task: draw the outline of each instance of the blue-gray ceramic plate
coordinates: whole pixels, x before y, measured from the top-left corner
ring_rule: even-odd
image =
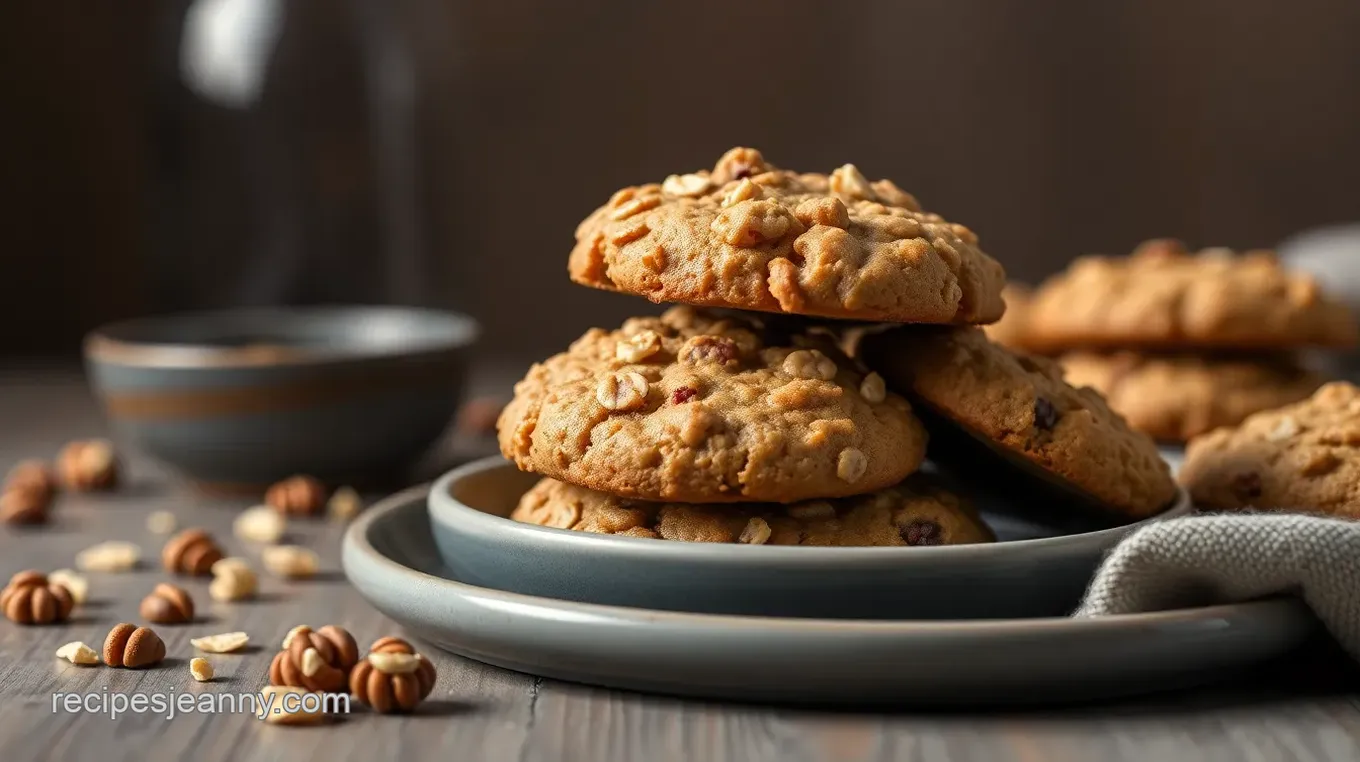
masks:
[[[433,487],[429,501],[434,538],[446,564],[462,581],[502,590],[575,601],[690,612],[811,617],[947,619],[1061,616],[1073,611],[1103,554],[1139,524],[1093,529],[1062,523],[1071,519],[1057,514],[1007,512],[981,505],[983,516],[1002,542],[972,545],[924,547],[785,547],[681,542],[594,534],[530,525],[506,518],[537,477],[521,473],[498,457],[477,461],[444,475]],[[1185,496],[1162,517],[1181,515],[1189,509]]]
[[[1062,618],[944,622],[807,619],[698,614],[588,604],[506,592],[466,583],[443,563],[433,541],[423,487],[383,500],[357,519],[344,537],[343,558],[346,576],[376,608],[435,645],[478,661],[547,677],[606,686],[706,698],[820,703],[987,704],[1087,700],[1178,687],[1203,682],[1296,647],[1317,629],[1314,618],[1294,599],[1278,599],[1197,609],[1081,620]]]

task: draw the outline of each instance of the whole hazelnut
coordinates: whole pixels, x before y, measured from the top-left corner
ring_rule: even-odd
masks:
[[[14,575],[0,593],[0,607],[8,619],[19,624],[44,624],[64,622],[68,619],[75,604],[71,593],[62,585],[50,582],[44,574],[30,569]]]
[[[195,609],[193,601],[189,593],[177,586],[161,582],[154,588],[151,594],[142,600],[139,611],[142,618],[154,623],[163,624],[182,624],[191,622],[194,617]]]
[[[51,495],[32,488],[24,487],[9,487],[0,493],[0,520],[7,524],[24,525],[41,524],[47,522]]]
[[[187,529],[172,537],[162,549],[162,562],[165,569],[173,573],[197,576],[205,576],[209,574],[213,564],[222,559],[224,554],[210,535],[204,529]]]
[[[265,502],[281,513],[302,516],[318,515],[324,509],[328,493],[326,487],[316,478],[304,475],[297,475],[272,485],[266,492]]]
[[[352,636],[344,629],[334,625],[325,626],[315,631],[306,625],[293,628],[284,640],[283,649],[275,655],[269,670],[270,683],[277,686],[291,686],[321,692],[336,692],[348,683],[350,671],[359,659],[358,648]]]
[[[64,483],[71,488],[78,491],[106,490],[115,487],[118,481],[118,463],[112,444],[104,439],[74,441],[65,446],[59,455],[57,461],[57,468]]]
[[[413,650],[406,641],[393,637],[385,637],[374,643],[367,657],[355,666],[350,677],[350,691],[357,700],[380,713],[410,712],[431,693],[436,677],[434,665]]]
[[[20,489],[38,493],[49,499],[54,496],[57,491],[58,486],[56,477],[52,470],[45,462],[34,459],[27,459],[16,464],[9,472],[4,483],[3,490],[7,492],[11,490]]]
[[[104,641],[103,650],[103,659],[107,666],[134,669],[152,666],[161,662],[167,653],[162,640],[152,629],[122,622],[113,627]]]

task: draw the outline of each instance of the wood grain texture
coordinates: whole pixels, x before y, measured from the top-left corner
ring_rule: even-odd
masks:
[[[262,577],[262,600],[234,605],[211,602],[205,580],[179,580],[200,606],[199,621],[187,626],[156,626],[170,653],[163,667],[142,671],[74,667],[53,657],[58,645],[80,639],[97,649],[108,629],[119,621],[137,621],[137,603],[164,575],[154,563],[164,539],[145,530],[146,515],[158,508],[174,512],[182,525],[208,527],[232,553],[258,559],[258,551],[231,536],[229,522],[246,501],[208,500],[179,488],[155,465],[133,458],[129,487],[107,496],[62,496],[47,528],[23,531],[0,527],[0,573],[71,566],[77,551],[105,538],[141,544],[148,563],[128,574],[92,574],[91,601],[65,626],[26,629],[0,620],[0,759],[78,761],[279,759],[372,760],[411,758],[610,762],[626,760],[785,761],[1139,760],[1351,760],[1360,758],[1360,715],[1355,698],[1356,671],[1326,646],[1255,670],[1229,685],[1118,704],[996,713],[874,712],[706,703],[606,690],[537,679],[426,649],[440,673],[434,693],[414,717],[381,717],[359,710],[323,728],[270,727],[246,715],[124,715],[115,721],[104,715],[52,712],[54,692],[246,692],[262,688],[270,658],[289,627],[337,623],[350,629],[362,645],[400,630],[347,586],[338,569],[339,526],[322,521],[293,521],[290,539],[318,550],[324,560],[321,578],[298,583]],[[66,439],[100,433],[100,419],[74,373],[0,371],[0,469],[25,456],[51,456]],[[248,653],[210,656],[219,676],[212,683],[195,684],[188,675],[191,636],[242,629],[253,637]]]

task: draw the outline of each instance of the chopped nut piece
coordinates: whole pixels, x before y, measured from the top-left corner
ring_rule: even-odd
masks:
[[[638,363],[655,354],[662,348],[661,337],[653,330],[643,330],[623,340],[618,342],[616,346],[616,358],[622,362],[631,363]]]
[[[269,685],[261,689],[260,693],[263,704],[258,711],[265,713],[261,716],[265,723],[287,725],[319,724],[327,720],[321,695],[304,689],[288,686]]]
[[[866,472],[868,463],[867,458],[860,450],[852,448],[846,448],[840,454],[837,467],[837,475],[846,482],[855,482]]]
[[[58,648],[55,654],[58,658],[64,659],[73,664],[86,666],[100,664],[99,655],[85,643],[77,641],[68,643]]]
[[[249,641],[249,635],[244,632],[229,632],[196,638],[189,640],[192,646],[205,652],[219,654],[237,651],[245,647]]]
[[[682,175],[670,175],[662,184],[663,192],[671,195],[683,197],[695,197],[705,194],[712,186],[712,182],[707,176],[699,174],[686,174]]]
[[[281,540],[287,529],[287,518],[269,506],[262,505],[247,509],[237,516],[233,523],[233,532],[239,539],[266,544],[274,544]]]
[[[254,596],[258,587],[258,582],[255,574],[246,560],[238,557],[230,557],[219,560],[210,568],[214,578],[209,587],[209,595],[214,601],[229,602],[248,599]]]
[[[84,571],[121,572],[132,570],[139,564],[141,557],[141,548],[133,543],[118,541],[106,541],[90,547],[77,554],[75,562],[77,568]]]
[[[846,164],[832,172],[829,180],[831,191],[846,200],[877,200],[877,195],[868,181],[854,164]]]
[[[372,653],[368,655],[368,661],[377,670],[385,674],[406,674],[416,671],[420,663],[416,655],[399,653]]]
[[[295,545],[280,545],[263,548],[261,558],[262,564],[270,573],[283,578],[304,578],[314,576],[319,566],[319,558],[316,553],[307,548]]]
[[[749,179],[742,179],[736,186],[723,197],[721,205],[724,209],[746,200],[761,198],[763,195],[761,188]]]
[[[168,511],[161,510],[152,512],[147,516],[146,525],[148,531],[154,534],[164,535],[172,533],[177,528],[177,520],[174,514]]]
[[[871,403],[876,404],[883,402],[886,397],[886,388],[884,380],[879,374],[871,372],[864,379],[861,384],[860,391],[865,400]]]
[[[621,221],[640,213],[656,207],[661,203],[661,197],[654,195],[647,195],[634,198],[614,208],[610,215],[611,219],[615,221]]]
[[[800,378],[828,380],[834,379],[837,369],[834,362],[819,351],[815,350],[795,350],[786,357],[782,367],[785,373]]]
[[[1287,440],[1297,435],[1301,430],[1297,420],[1292,417],[1287,416],[1280,419],[1277,425],[1268,433],[1267,438],[1269,441],[1276,442]]]
[[[627,411],[639,409],[645,406],[650,384],[643,376],[635,372],[611,373],[602,378],[596,390],[596,399],[605,409],[613,411]]]
[[[88,598],[89,584],[87,578],[70,569],[60,569],[48,574],[48,582],[60,585],[67,589],[76,605],[82,605]]]
[[[363,507],[363,500],[357,491],[351,487],[343,486],[335,491],[328,502],[327,509],[328,516],[334,521],[347,522],[359,514]]]
[[[192,657],[189,663],[190,674],[195,681],[202,682],[213,680],[215,673],[213,666],[206,658],[200,657]]]
[[[757,517],[751,517],[743,529],[739,537],[739,543],[759,545],[764,544],[768,541],[772,533],[770,526],[763,518]]]

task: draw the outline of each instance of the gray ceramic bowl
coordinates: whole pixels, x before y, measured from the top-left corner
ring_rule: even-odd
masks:
[[[799,617],[925,619],[1011,618],[1067,615],[1075,607],[1103,553],[1139,524],[1066,535],[1061,529],[1028,523],[1011,512],[996,512],[983,505],[983,515],[1004,541],[980,545],[897,548],[785,547],[690,543],[591,534],[529,525],[506,518],[537,477],[521,473],[500,458],[489,458],[463,466],[437,480],[427,501],[435,540],[445,563],[459,580],[484,587],[565,600],[691,612]],[[1161,517],[1180,515],[1190,510],[1185,495]]]
[[[399,307],[313,307],[207,312],[132,320],[100,328],[86,338],[85,355],[92,384],[117,434],[208,489],[252,489],[295,473],[309,473],[329,482],[372,483],[398,475],[418,459],[442,433],[455,413],[464,380],[468,348],[479,334],[475,321],[461,315]]]

